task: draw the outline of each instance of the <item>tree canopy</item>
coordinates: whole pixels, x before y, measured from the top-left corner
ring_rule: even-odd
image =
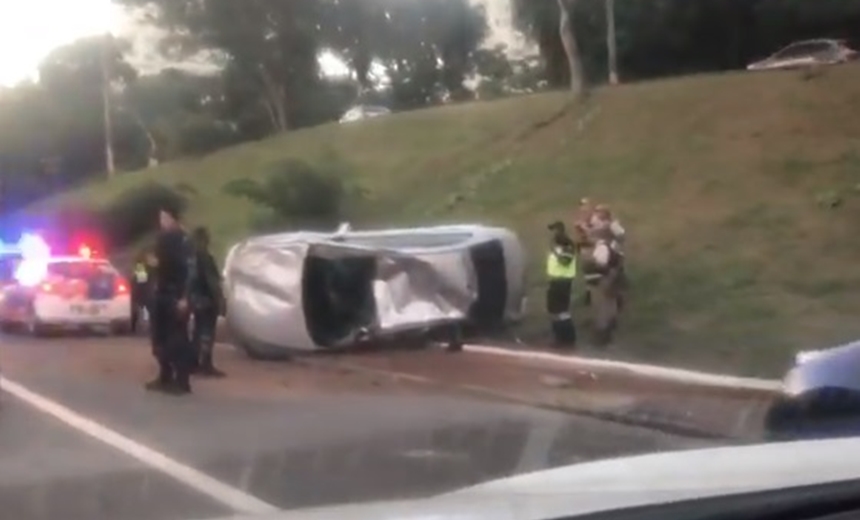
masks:
[[[182,156],[206,153],[228,145],[337,119],[351,104],[384,104],[394,111],[571,85],[571,65],[562,35],[568,34],[578,52],[583,84],[603,83],[607,78],[606,0],[187,0],[113,0],[132,11],[146,13],[146,21],[166,34],[159,50],[167,63],[203,53],[213,62],[213,72],[204,74],[169,67],[155,74],[141,75],[129,62],[130,43],[116,37],[88,37],[55,50],[38,66],[39,80],[0,91],[0,183],[7,209],[105,173],[104,94],[107,90],[113,149],[118,169],[130,170]],[[812,37],[860,38],[860,3],[852,0],[615,0],[617,63],[622,82],[692,72],[735,69],[792,41]],[[488,47],[484,44],[496,21],[488,19],[487,2],[509,4],[515,26],[536,49],[536,57],[513,57],[504,46]],[[321,65],[323,54],[341,60],[346,74],[335,74]],[[562,28],[562,12],[568,12],[570,24]]]

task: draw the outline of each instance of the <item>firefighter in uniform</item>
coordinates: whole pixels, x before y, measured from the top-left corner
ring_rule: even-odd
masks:
[[[593,320],[595,331],[595,341],[598,346],[605,346],[611,343],[615,331],[622,302],[623,274],[623,257],[614,245],[612,233],[607,231],[595,232],[593,248],[588,261],[584,262],[584,276],[588,293],[592,302]]]
[[[157,265],[150,327],[153,352],[159,367],[158,377],[146,385],[146,389],[178,395],[191,393],[190,372],[193,365],[194,355],[188,333],[189,299],[196,274],[196,253],[190,239],[180,225],[178,209],[166,208],[160,211],[161,230],[156,243],[155,254]]]
[[[218,317],[224,313],[226,307],[221,284],[221,278],[216,261],[209,250],[210,237],[207,228],[199,227],[193,231],[193,241],[196,247],[197,259],[197,272],[192,289],[191,304],[193,312],[192,341],[195,353],[194,372],[202,376],[211,377],[225,377],[224,373],[215,367],[213,361],[213,350]]]
[[[553,236],[547,258],[547,270],[548,284],[546,296],[547,311],[551,318],[553,336],[555,344],[560,347],[573,347],[576,342],[576,329],[571,314],[571,300],[574,280],[577,273],[576,245],[568,235],[562,222],[556,222],[548,227],[553,232]]]

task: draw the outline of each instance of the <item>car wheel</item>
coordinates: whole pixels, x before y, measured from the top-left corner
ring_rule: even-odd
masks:
[[[26,334],[33,337],[46,337],[50,331],[49,326],[39,320],[34,308],[31,307],[28,313],[27,321],[24,322],[23,327]]]
[[[11,334],[16,332],[18,330],[18,326],[14,322],[8,321],[2,321],[0,324],[0,332],[7,334]]]
[[[33,337],[44,337],[48,335],[49,330],[46,325],[41,323],[34,318],[30,318],[27,322],[25,326],[27,334]]]
[[[110,331],[111,335],[118,336],[124,336],[131,335],[132,331],[130,322],[120,322],[114,323],[110,326]]]

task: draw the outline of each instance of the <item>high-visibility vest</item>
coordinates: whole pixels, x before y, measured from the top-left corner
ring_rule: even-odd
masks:
[[[547,257],[547,263],[546,270],[548,278],[553,279],[575,279],[577,272],[577,264],[575,255],[566,251],[558,246],[550,252]],[[569,262],[563,263],[560,259],[569,259]]]
[[[134,275],[136,283],[143,284],[147,283],[148,279],[148,274],[144,265],[142,264],[137,264],[134,271]]]

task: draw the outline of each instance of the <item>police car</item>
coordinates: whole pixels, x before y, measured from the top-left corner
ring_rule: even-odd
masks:
[[[78,254],[69,256],[10,254],[0,256],[0,327],[4,332],[21,331],[38,336],[53,331],[72,329],[107,329],[116,334],[124,334],[130,330],[130,292],[128,282],[109,261],[94,254],[90,248],[84,245],[79,248]]]

